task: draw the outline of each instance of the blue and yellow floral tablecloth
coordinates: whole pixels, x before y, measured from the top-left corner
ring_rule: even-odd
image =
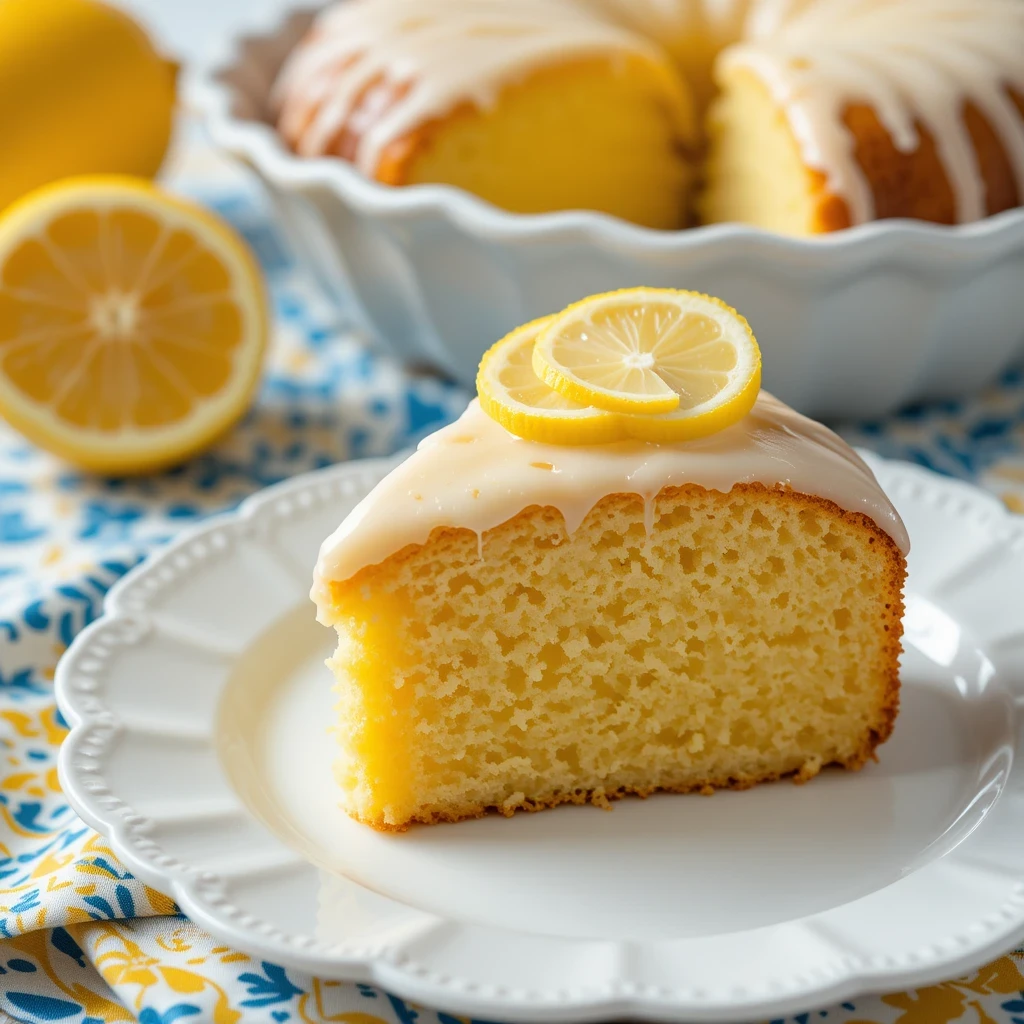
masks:
[[[98,615],[110,584],[184,525],[233,506],[253,491],[294,474],[350,458],[390,453],[458,414],[469,396],[452,385],[406,374],[388,358],[372,352],[365,337],[312,291],[252,187],[225,170],[207,151],[193,143],[174,167],[175,184],[212,204],[241,230],[258,254],[271,284],[278,327],[261,396],[242,425],[215,448],[173,472],[134,480],[101,479],[75,472],[0,428],[0,837],[0,1012],[20,1021],[78,1024],[138,1020],[141,1024],[265,1022],[344,1022],[348,1024],[456,1024],[455,1020],[366,986],[318,980],[224,947],[180,915],[170,900],[128,875],[102,839],[79,821],[60,794],[55,755],[66,729],[54,705],[52,683],[56,662],[78,631]],[[976,400],[914,409],[887,422],[855,425],[843,431],[851,441],[987,485],[1018,511],[1024,511],[1024,373],[1016,372]],[[813,1020],[913,1024],[1024,1024],[1024,953],[1016,952],[961,980],[914,992],[856,1001],[794,1018],[800,1024]]]

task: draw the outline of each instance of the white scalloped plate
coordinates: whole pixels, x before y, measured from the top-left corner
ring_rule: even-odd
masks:
[[[912,536],[902,715],[878,762],[857,775],[830,771],[807,787],[778,784],[705,798],[669,796],[622,802],[609,814],[585,806],[381,835],[349,821],[335,805],[330,770],[330,678],[321,660],[332,644],[305,596],[319,541],[393,463],[385,461],[339,466],[271,488],[157,553],[110,592],[104,617],[77,638],[57,670],[57,700],[72,729],[59,759],[62,787],[81,818],[105,835],[130,871],[175,899],[188,915],[228,944],[324,976],[374,982],[410,1000],[472,1016],[528,1020],[650,1019],[740,1021],[809,1009],[869,990],[896,990],[954,976],[1003,951],[1024,934],[1024,775],[1020,760],[1024,698],[1024,526],[987,494],[909,465],[871,460]]]

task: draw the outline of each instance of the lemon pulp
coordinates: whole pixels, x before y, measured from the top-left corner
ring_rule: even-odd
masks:
[[[73,180],[45,187],[11,207],[0,220],[0,413],[30,439],[82,467],[110,472],[134,472],[172,463],[205,446],[244,411],[257,381],[268,328],[266,302],[259,270],[241,239],[214,215],[137,179],[105,177]]]
[[[696,292],[640,288],[589,297],[553,316],[525,325],[492,347],[482,360],[477,382],[482,407],[493,418],[519,437],[550,443],[576,445],[632,438],[665,443],[689,440],[717,432],[742,418],[751,409],[760,388],[761,364],[759,348],[746,320],[720,300]]]

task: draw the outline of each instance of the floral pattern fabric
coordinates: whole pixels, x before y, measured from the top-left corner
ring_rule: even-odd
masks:
[[[66,729],[54,704],[52,682],[58,658],[81,629],[100,614],[104,595],[115,581],[184,525],[232,507],[255,490],[295,474],[346,459],[393,452],[455,417],[469,396],[451,383],[406,373],[313,291],[257,194],[199,153],[179,166],[178,185],[213,205],[247,237],[263,265],[273,294],[277,327],[261,394],[244,422],[211,450],[172,471],[135,479],[104,479],[76,472],[0,427],[0,1019],[73,1024],[207,1022],[390,1024],[457,1024],[454,1019],[367,986],[320,980],[225,947],[184,918],[170,900],[129,875],[102,839],[76,818],[60,792],[55,756]],[[848,425],[842,430],[852,442],[981,483],[1024,512],[1024,373],[1012,372],[982,397],[915,408],[884,422]],[[1024,953],[1017,950],[963,979],[907,993],[861,999],[791,1018],[797,1024],[821,1019],[840,1024],[1024,1024]]]

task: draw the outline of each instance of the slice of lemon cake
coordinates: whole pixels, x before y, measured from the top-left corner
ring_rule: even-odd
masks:
[[[322,547],[313,588],[321,622],[337,627],[338,781],[345,811],[379,830],[587,800],[600,804],[625,794],[743,787],[791,773],[802,782],[830,763],[859,769],[890,734],[896,715],[906,532],[869,468],[839,437],[757,389],[760,359],[745,320],[717,301],[687,293],[638,290],[599,298],[518,330],[494,347],[481,364],[479,395],[457,422],[430,436],[353,511]],[[657,413],[609,412],[643,406],[674,393],[676,409]]]

